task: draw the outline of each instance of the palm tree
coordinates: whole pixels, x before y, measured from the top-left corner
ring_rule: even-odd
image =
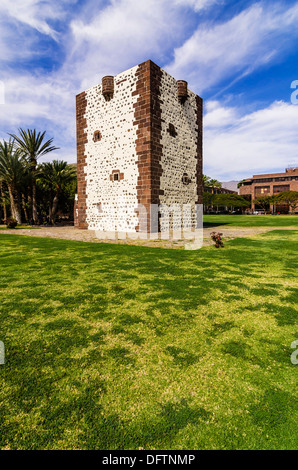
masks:
[[[218,180],[214,179],[210,179],[209,183],[208,181],[208,186],[213,187],[212,192],[214,192],[214,188],[221,188],[222,186],[222,185]]]
[[[28,129],[26,131],[20,128],[19,131],[19,136],[13,134],[9,134],[15,141],[16,148],[20,149],[26,157],[29,167],[31,173],[32,183],[32,217],[35,224],[39,223],[38,222],[37,208],[36,193],[36,181],[37,159],[40,157],[45,155],[50,152],[59,149],[52,145],[53,138],[46,141],[44,141],[45,136],[46,132],[44,131],[43,133]]]
[[[203,181],[204,187],[211,187],[212,189],[212,195],[214,192],[214,188],[220,188],[222,187],[222,183],[215,179],[213,179],[206,175],[203,175]]]
[[[203,174],[203,179],[202,177],[203,181],[203,185],[205,186],[209,186],[208,185],[211,179],[209,176]]]
[[[32,179],[30,169],[29,170],[27,163],[25,166],[24,178],[23,176],[22,184],[20,188],[21,195],[22,207],[26,222],[29,223],[30,218],[31,220],[32,206],[31,202],[32,200],[31,193],[32,183]],[[30,214],[29,212],[30,209]]]
[[[55,160],[50,163],[46,163],[42,164],[39,168],[39,179],[44,186],[49,192],[50,196],[49,207],[49,218],[54,226],[58,208],[59,199],[67,184],[74,180],[76,177],[76,172],[73,167],[69,166],[67,162]]]
[[[22,184],[25,170],[24,162],[22,153],[19,149],[15,149],[13,141],[9,140],[2,143],[0,141],[0,179],[7,185],[9,194],[12,217],[21,225],[21,216],[20,193],[20,188]]]
[[[7,218],[7,206],[9,203],[7,200],[6,186],[4,181],[0,179],[0,204],[3,208],[3,219],[6,220]]]

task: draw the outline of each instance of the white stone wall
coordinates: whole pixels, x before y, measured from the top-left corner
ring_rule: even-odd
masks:
[[[196,95],[188,89],[188,97],[183,105],[178,102],[177,95],[177,82],[173,77],[163,70],[161,84],[162,137],[163,155],[160,163],[163,171],[160,183],[160,189],[164,191],[164,195],[160,195],[160,202],[168,206],[174,205],[174,216],[170,216],[170,228],[179,228],[176,221],[179,220],[179,215],[183,210],[182,205],[186,210],[184,211],[185,225],[194,227],[195,221],[195,204],[198,200],[197,195],[197,183],[196,178],[197,168],[197,114]],[[161,230],[166,230],[167,218],[168,218],[167,211],[161,208]],[[170,122],[174,125],[177,135],[174,137],[169,134],[168,130]],[[186,173],[190,179],[190,183],[186,185],[182,182],[183,173]]]
[[[101,84],[86,91],[87,106],[86,111],[88,142],[85,147],[87,165],[85,169],[87,184],[87,222],[89,228],[104,231],[120,231],[135,232],[135,228],[138,224],[138,219],[135,210],[138,206],[137,193],[138,167],[136,163],[137,159],[135,143],[137,126],[133,126],[134,118],[134,104],[137,100],[137,96],[132,96],[132,92],[136,90],[136,74],[137,66],[114,77],[114,98],[107,102],[102,94]],[[125,175],[120,181],[111,181],[110,176],[113,170],[118,170]],[[93,135],[98,129],[103,137],[99,142],[93,142]]]
[[[134,125],[135,117],[135,105],[138,99],[137,95],[132,95],[136,89],[138,65],[114,77],[114,97],[107,102],[102,94],[102,88],[100,84],[86,91],[87,144],[85,145],[86,165],[85,169],[86,179],[87,206],[86,219],[89,229],[104,231],[136,232],[135,228],[139,225],[136,209],[138,205],[137,191],[139,172],[137,163],[136,144],[138,126]],[[163,147],[163,153],[160,163],[162,170],[160,181],[160,188],[165,193],[159,197],[161,205],[174,207],[174,215],[169,214],[170,228],[179,229],[183,207],[187,209],[184,213],[184,224],[188,227],[195,227],[195,204],[197,200],[197,114],[196,95],[190,90],[188,98],[182,106],[177,99],[177,81],[162,69],[161,88],[161,116],[162,120],[161,143]],[[161,230],[167,230],[168,210],[161,206]],[[110,176],[116,169],[125,176],[119,181],[111,181]],[[174,138],[168,131],[170,123],[174,125],[177,134]],[[94,131],[101,132],[101,139],[98,143],[93,141]],[[184,173],[189,177],[190,183],[186,185],[181,181]]]

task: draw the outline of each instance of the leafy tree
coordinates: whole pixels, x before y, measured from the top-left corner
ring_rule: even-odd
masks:
[[[272,204],[274,200],[272,196],[260,196],[253,200],[253,202],[255,205],[259,205],[262,209],[267,210],[265,209],[269,206],[268,205]]]
[[[64,188],[63,192],[59,201],[59,205],[61,210],[66,213],[70,213],[72,217],[74,214],[74,210],[75,196],[77,193],[77,184],[76,169],[74,169],[74,176],[73,180],[72,180],[64,186]]]
[[[31,175],[32,197],[32,217],[35,224],[39,223],[38,222],[37,208],[36,191],[37,163],[38,158],[47,154],[52,151],[59,149],[52,145],[53,137],[45,142],[45,130],[43,133],[28,129],[26,131],[20,128],[19,131],[19,136],[12,134],[10,134],[15,141],[16,148],[20,149],[26,157],[29,168]]]
[[[214,204],[221,207],[240,208],[249,207],[250,203],[246,199],[239,195],[230,193],[222,193],[214,196]]]
[[[290,191],[285,191],[280,193],[274,197],[274,199],[275,203],[282,202],[286,204],[290,207],[292,213],[295,212],[296,207],[298,206],[298,192],[296,191],[288,190]]]
[[[12,217],[21,225],[21,213],[20,190],[24,179],[25,169],[23,155],[20,149],[15,149],[13,141],[9,140],[2,143],[0,141],[0,179],[7,185],[9,194]]]
[[[203,202],[204,210],[208,210],[213,207],[213,204],[214,194],[213,194],[209,192],[203,192]]]
[[[76,173],[74,168],[68,165],[68,163],[63,161],[54,160],[53,162],[49,163],[43,163],[39,168],[38,175],[38,179],[46,190],[48,191],[49,198],[48,203],[48,210],[50,221],[54,226],[58,208],[59,201],[62,195],[67,189],[69,185],[76,181]]]
[[[203,192],[203,202],[204,206],[208,207],[213,205],[215,195],[211,193],[207,192]]]

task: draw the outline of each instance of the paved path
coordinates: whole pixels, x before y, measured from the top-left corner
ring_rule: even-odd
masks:
[[[109,243],[115,243],[156,247],[171,248],[183,248],[186,242],[182,240],[130,240],[106,240],[100,239],[96,236],[96,232],[92,230],[83,230],[77,229],[71,226],[64,226],[62,227],[42,227],[34,229],[27,228],[14,230],[0,230],[0,234],[11,234],[24,235],[36,237],[43,237],[63,239],[73,240],[86,242]],[[203,231],[204,247],[213,243],[210,238],[210,233],[213,231],[223,233],[223,241],[235,238],[244,237],[249,237],[277,229],[295,230],[295,227],[236,227],[216,226],[218,227],[204,228]]]

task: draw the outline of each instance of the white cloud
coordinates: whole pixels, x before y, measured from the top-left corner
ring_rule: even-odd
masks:
[[[41,48],[40,41],[40,33],[49,38],[53,39],[57,42],[62,38],[62,34],[53,28],[57,21],[65,20],[71,13],[68,7],[76,3],[77,0],[1,0],[0,3],[0,64],[1,62],[0,75],[4,64],[11,64],[13,69],[17,61],[21,60],[23,62],[28,59],[33,59],[37,56],[41,57],[45,50],[45,42]]]
[[[159,57],[159,64],[165,63],[168,52],[173,48],[173,44],[178,44],[184,40],[188,23],[186,5],[197,11],[218,2],[218,0],[148,0],[144,1],[136,0],[112,0],[105,8],[94,10],[91,19],[79,18],[71,22],[72,37],[69,44],[72,51],[69,56],[69,60],[65,67],[72,71],[71,73],[81,78],[83,88],[89,87],[98,81],[101,75],[117,73],[139,63],[157,56]]]
[[[298,107],[281,101],[274,103],[267,108],[259,110],[249,114],[239,115],[240,110],[224,107],[217,102],[212,102],[211,106],[204,119],[204,159],[205,173],[222,180],[229,179],[241,179],[257,173],[263,173],[275,171],[283,171],[290,164],[298,164],[298,137],[297,133]]]
[[[1,109],[0,120],[5,120],[10,124],[14,124],[24,117],[31,119],[38,118],[45,118],[52,117],[56,120],[58,112],[65,107],[65,104],[69,98],[66,85],[57,79],[41,77],[34,77],[28,74],[9,78],[5,80],[4,79],[7,109]]]
[[[0,78],[2,78],[2,71],[4,63],[14,65],[16,61],[31,58],[36,54],[36,50],[33,46],[34,39],[32,35],[30,35],[24,31],[18,29],[18,33],[16,35],[15,27],[8,23],[5,18],[0,16]]]
[[[180,47],[175,49],[174,61],[165,68],[173,75],[181,77],[187,77],[191,87],[200,93],[223,80],[232,78],[234,81],[236,76],[250,73],[259,67],[270,62],[284,51],[286,46],[295,47],[294,38],[297,34],[298,4],[289,9],[284,4],[283,8],[279,3],[266,8],[260,4],[255,4],[231,19],[220,24],[211,24],[200,25],[190,38]]]
[[[81,77],[83,87],[91,86],[99,80],[101,75],[118,73],[123,70],[151,58],[152,55],[158,55],[162,58],[167,48],[180,37],[183,32],[183,24],[178,20],[179,9],[174,7],[170,0],[148,0],[144,1],[128,0],[115,0],[101,10],[95,11],[90,21],[79,19],[72,21],[71,26],[72,34],[71,43],[72,52],[66,65],[79,77]]]
[[[213,128],[218,128],[229,125],[235,123],[239,116],[236,108],[230,108],[221,106],[217,101],[211,100],[205,104],[205,109],[207,113],[204,118],[204,126],[210,129]]]
[[[46,0],[42,2],[39,0],[1,0],[0,7],[0,14],[8,16],[35,29],[41,33],[48,35],[57,40],[57,34],[55,30],[49,26],[47,20],[56,19],[61,17],[62,11],[57,1],[51,1]]]
[[[223,3],[223,0],[174,0],[174,4],[181,6],[186,6],[190,7],[194,9],[194,11],[198,11],[206,9],[215,4]]]
[[[50,137],[54,137],[54,141],[61,149],[59,159],[62,154],[67,161],[72,162],[76,161],[75,146],[76,137],[75,134],[75,92],[71,84],[64,81],[59,76],[53,77],[35,76],[27,74],[15,77],[8,77],[3,81],[5,85],[5,104],[0,104],[0,138],[8,138],[7,132],[15,133],[19,127],[26,128],[36,128],[41,131],[46,130]]]

